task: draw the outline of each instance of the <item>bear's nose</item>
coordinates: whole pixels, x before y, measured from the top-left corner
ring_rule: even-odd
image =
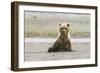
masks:
[[[67,31],[64,30],[61,32],[65,33]]]

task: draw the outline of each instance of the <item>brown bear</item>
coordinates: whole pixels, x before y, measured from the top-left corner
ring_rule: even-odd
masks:
[[[69,31],[70,33],[69,29],[70,25],[71,24],[63,23],[58,25],[60,26],[59,30],[60,31],[59,35],[57,39],[53,45],[53,46],[48,49],[48,52],[61,52],[68,51],[72,51],[71,46],[70,36]]]

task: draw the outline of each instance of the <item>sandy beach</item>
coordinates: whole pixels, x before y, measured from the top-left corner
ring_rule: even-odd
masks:
[[[25,59],[23,60],[28,61],[42,61],[57,60],[64,60],[71,59],[69,60],[74,59],[81,59],[90,58],[90,40],[87,38],[73,38],[71,39],[72,45],[72,50],[74,51],[70,52],[63,52],[49,53],[48,52],[49,46],[50,48],[53,44],[55,40],[54,38],[25,38],[25,52],[24,50],[25,54]]]

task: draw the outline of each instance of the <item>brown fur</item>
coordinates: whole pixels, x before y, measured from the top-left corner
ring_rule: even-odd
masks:
[[[65,24],[67,25],[62,27],[61,25],[62,25],[61,23],[60,27],[59,32],[60,30],[60,34],[58,38],[54,44],[53,45],[53,46],[48,49],[48,52],[54,52],[67,51],[72,51],[71,46],[71,42],[69,37],[68,36],[69,28],[69,24]]]

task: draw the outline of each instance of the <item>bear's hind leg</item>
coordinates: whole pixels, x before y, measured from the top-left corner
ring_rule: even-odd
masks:
[[[70,51],[68,52],[72,51],[71,43],[69,39],[68,42],[66,45],[65,51]]]

